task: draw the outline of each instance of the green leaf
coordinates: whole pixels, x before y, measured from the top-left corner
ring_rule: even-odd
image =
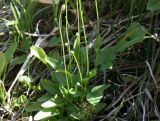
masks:
[[[88,85],[87,84],[92,77],[93,79],[94,75],[95,77],[97,73],[96,69],[91,69],[93,70],[90,70],[87,76],[82,79],[84,80],[81,80],[85,83],[84,84]]]
[[[50,99],[52,99],[50,98],[54,95],[50,95],[46,94],[48,95],[44,95],[37,99],[38,102],[44,102]]]
[[[153,12],[157,10],[160,10],[160,0],[149,0],[147,6],[147,10],[149,10]]]
[[[57,69],[56,68],[58,64],[58,60],[52,59],[54,58],[46,57],[45,56],[45,60],[53,69]]]
[[[80,44],[81,46],[79,36],[78,34],[75,40],[73,48],[74,48],[74,54],[78,62],[82,61],[81,60],[81,55],[83,52],[81,50]]]
[[[90,78],[93,78],[95,75],[96,77],[97,71],[96,69],[91,69],[93,70],[90,70],[88,75],[86,75]]]
[[[25,109],[27,112],[31,112],[38,111],[42,109],[41,104],[42,103],[36,102],[35,103],[31,103],[26,106]]]
[[[69,93],[68,92],[67,88],[62,85],[58,85],[60,86],[60,92],[64,95],[62,96],[67,96],[65,95]]]
[[[60,94],[59,87],[57,84],[55,84],[52,82],[48,80],[42,79],[44,80],[40,80],[42,81],[40,82],[42,86],[43,87],[45,87],[43,88],[49,92],[49,93],[54,94]]]
[[[80,53],[80,41],[79,36],[78,34],[75,40],[73,48],[74,48],[74,52],[78,54]]]
[[[84,93],[84,87],[77,81],[74,85],[75,88],[71,88],[69,91],[70,94],[74,97],[85,97],[86,95]],[[74,81],[74,80],[73,79],[73,81]]]
[[[74,97],[82,97],[83,95],[83,91],[73,88],[72,87],[69,91],[70,94]]]
[[[80,77],[79,73],[76,74],[73,74],[72,79],[71,77],[72,82],[71,83],[71,87],[75,86],[78,81],[79,83]]]
[[[75,119],[78,120],[83,119],[85,117],[85,113],[82,108],[79,108],[73,105],[70,105],[67,109],[67,111],[69,115],[70,116]]]
[[[54,49],[50,51],[48,55],[50,55],[48,56],[59,61],[61,60],[61,57],[59,52],[55,49]]]
[[[101,103],[97,104],[97,105],[93,107],[93,112],[96,113],[100,112],[101,110],[105,108],[106,104],[107,103]]]
[[[45,57],[47,57],[47,56],[43,49],[39,47],[35,46],[32,46],[31,49],[31,54],[32,54],[45,64],[46,64]]]
[[[27,100],[27,99],[26,95],[21,95],[19,98],[21,103],[25,103]]]
[[[73,88],[72,87],[69,91],[69,92],[71,95],[75,95],[77,92],[77,90]]]
[[[117,53],[118,52],[121,52],[128,48],[129,47],[134,45],[135,44],[143,41],[146,34],[146,30],[138,23],[132,23],[129,27],[124,37],[120,40],[119,41],[116,45],[117,50],[116,48]]]
[[[16,50],[18,45],[16,44],[18,43],[12,43],[10,47],[6,50],[5,54],[6,58],[6,66],[12,58],[14,53],[15,53]]]
[[[66,86],[67,85],[66,80],[65,73],[63,72],[55,72],[55,76],[59,84]]]
[[[26,37],[25,40],[24,42],[23,40],[23,49],[26,51],[28,51],[30,48],[32,44],[32,42],[30,38]]]
[[[94,44],[94,49],[96,53],[99,53],[101,45],[102,45],[102,40],[101,36],[97,36]]]
[[[34,117],[34,120],[41,120],[51,117],[58,115],[59,113],[58,109],[42,109],[44,110],[40,110]]]
[[[79,34],[77,34],[77,36],[75,40],[73,48],[74,48],[74,49],[73,53],[76,59],[79,64],[86,64],[86,55],[87,57],[86,52],[86,48],[85,47],[81,47],[80,38],[79,39]]]
[[[27,57],[27,55],[22,55],[18,57],[15,57],[11,62],[12,65],[22,64],[26,59]]]
[[[100,53],[98,57],[97,64],[102,66],[101,67],[102,70],[111,69],[113,64],[114,58],[115,60],[116,52],[115,54],[116,48],[114,47],[106,47],[108,48],[104,48],[104,49],[100,51]]]
[[[54,36],[49,40],[48,45],[48,47],[52,47],[57,46],[60,41],[60,39],[55,36]]]
[[[104,90],[110,87],[110,84],[106,84],[108,85],[102,85],[96,86],[92,88],[91,92],[88,93],[86,98],[88,102],[94,106],[98,104],[101,100],[103,98],[103,94]]]
[[[1,102],[4,106],[5,104],[6,91],[4,85],[2,81],[0,81],[0,104]]]
[[[44,108],[51,108],[55,107],[60,106],[64,103],[62,103],[62,98],[61,101],[59,99],[56,94],[55,97],[50,99],[40,105]]]
[[[58,105],[54,102],[55,101],[51,99],[45,102],[41,105],[43,108],[47,108],[56,107]]]
[[[4,53],[0,52],[0,62],[1,60],[0,65],[0,77],[1,75],[2,74],[6,64],[6,58]]]

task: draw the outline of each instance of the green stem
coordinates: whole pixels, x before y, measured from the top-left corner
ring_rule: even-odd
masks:
[[[83,80],[82,73],[80,68],[80,64],[79,64],[77,59],[73,51],[73,55],[75,60],[77,64],[78,69],[80,76],[81,83]]]
[[[70,43],[69,38],[68,34],[69,36],[68,31],[68,2],[67,4],[68,0],[65,0],[65,8],[66,12],[65,10],[66,14],[66,18],[65,16],[66,22],[66,33],[67,43],[67,47],[69,55],[69,67],[71,67],[71,61],[72,63],[71,54]]]
[[[69,92],[70,86],[69,85],[69,81],[67,72],[66,61],[65,53],[64,42],[62,32],[61,26],[62,24],[61,25],[62,21],[61,23],[62,16],[62,12],[63,12],[61,9],[59,20],[59,29],[61,40],[62,45],[63,59],[65,71],[65,73],[67,84],[67,88]]]
[[[101,35],[100,34],[100,25],[99,27],[100,23],[99,14],[98,8],[98,4],[97,0],[95,0],[96,11],[97,19],[97,36]],[[97,49],[95,50],[96,52],[96,69],[97,67],[97,62],[99,54],[99,47],[97,51]],[[99,39],[99,38],[98,36],[96,41],[101,41]],[[97,42],[99,43],[101,42]]]
[[[79,4],[80,12],[81,19],[83,31],[85,42],[86,50],[86,54],[87,58],[86,56],[87,62],[86,67],[87,65],[87,70],[86,75],[90,74],[89,73],[89,59],[88,55],[89,57],[88,52],[88,45],[86,33],[85,28],[83,16],[82,5],[81,0],[79,0]]]
[[[97,0],[95,0],[96,11],[97,19],[97,28],[98,30],[97,32],[99,35],[100,29],[99,25],[100,21],[99,16],[98,5]]]

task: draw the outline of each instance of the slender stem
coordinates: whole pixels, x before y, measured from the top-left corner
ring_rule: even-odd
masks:
[[[81,38],[81,25],[80,27],[81,22],[80,24],[81,20],[80,22],[81,16],[81,15],[80,11],[81,13],[80,9],[79,0],[76,0],[77,8],[77,12],[78,26],[78,33],[77,40],[78,38],[80,42]],[[81,83],[83,86],[83,81],[82,83],[83,79],[83,78],[81,70],[80,65],[77,60],[77,59],[73,53],[76,63],[77,63],[77,66],[79,71]],[[82,96],[80,97],[81,107],[83,107],[84,99],[84,97]],[[84,95],[86,91],[86,85],[84,88]]]
[[[78,24],[78,28],[79,38],[80,40],[80,19],[79,8],[79,4],[78,0],[76,0],[77,8],[77,14]]]
[[[71,61],[72,61],[71,57],[71,53],[70,44],[68,30],[68,2],[67,4],[68,0],[65,0],[65,8],[66,12],[65,10],[66,14],[65,18],[66,20],[66,33],[67,43],[67,47],[69,55],[69,67],[71,67]]]
[[[83,16],[82,5],[81,0],[79,0],[80,13],[82,25],[83,31],[85,42],[86,50],[85,48],[86,52],[86,55],[87,63],[86,67],[87,65],[87,70],[86,75],[88,75],[89,71],[89,59],[88,55],[89,57],[88,52],[88,45],[86,33],[85,28]]]
[[[98,30],[97,32],[99,35],[100,29],[99,25],[100,21],[99,16],[98,5],[97,0],[95,0],[96,11],[97,19],[97,28]]]
[[[79,42],[81,38],[80,29],[81,29],[80,24],[80,15],[79,4],[78,0],[76,1],[77,7],[77,12],[78,26],[78,32],[77,36],[78,34],[77,39],[79,39]],[[74,57],[77,64],[78,69],[80,74],[81,81],[81,83],[83,78],[82,73],[80,68],[80,64],[78,62],[76,56],[75,58],[75,54]]]
[[[75,60],[77,64],[78,69],[80,76],[80,77],[81,83],[83,79],[82,74],[80,67],[80,64],[79,64],[77,59],[73,51],[73,55]]]
[[[62,21],[61,23],[62,16],[62,12],[63,12],[61,9],[59,20],[59,29],[61,40],[62,45],[63,59],[65,71],[65,73],[67,85],[68,92],[70,88],[69,83],[67,71],[66,62],[65,52],[64,43],[62,32],[61,26],[62,24],[61,25]]]
[[[100,22],[99,17],[98,4],[97,0],[95,0],[96,11],[97,19],[97,36],[101,35],[100,34],[100,25],[99,27]],[[97,62],[99,54],[99,49],[101,48],[97,48],[96,50],[95,48],[96,56],[96,69],[97,67]],[[99,40],[100,42],[99,37],[97,37],[96,41],[99,41],[96,43],[100,43]]]

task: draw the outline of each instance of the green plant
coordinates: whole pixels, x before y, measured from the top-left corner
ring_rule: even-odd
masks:
[[[147,118],[148,120],[156,119],[159,103],[158,104],[159,96],[155,96],[154,101],[153,100],[154,95],[158,95],[155,91],[155,86],[158,90],[159,85],[156,80],[160,73],[156,67],[159,63],[158,58],[159,52],[158,45],[154,40],[159,41],[158,31],[159,21],[158,23],[159,0],[116,0],[87,1],[77,0],[54,0],[53,4],[48,5],[41,4],[34,0],[11,0],[10,7],[13,15],[8,17],[0,19],[0,33],[0,103],[2,115],[0,114],[1,119],[16,120],[24,120],[18,118],[33,116],[35,120],[58,121],[70,121],[79,120],[83,121],[92,120],[99,120],[99,119],[112,121],[121,119],[128,120],[139,120]],[[36,37],[43,40],[48,41],[47,45],[42,47],[30,45],[35,42]],[[58,28],[58,32],[56,32],[54,36],[47,34],[53,27]],[[17,72],[20,66],[27,60],[29,64]],[[17,81],[12,81],[15,75],[21,73],[22,69],[24,75],[15,77]],[[144,64],[138,65],[138,61],[142,63],[147,59],[152,62],[146,61],[147,69]],[[34,57],[26,60],[27,57],[32,57],[32,54],[42,62],[37,62]],[[8,28],[8,33],[3,32],[5,23]],[[4,5],[3,0],[0,3],[0,7]],[[5,33],[9,36],[6,42]],[[31,54],[27,55],[30,47]],[[153,74],[157,70],[155,78]],[[155,35],[150,34],[153,30]],[[8,89],[10,96],[6,93]],[[155,84],[152,84],[152,77]],[[145,109],[150,113],[146,114]],[[153,19],[156,14],[156,20]],[[151,109],[148,108],[151,103]],[[152,28],[155,23],[154,30]],[[149,114],[156,116],[155,118]],[[9,101],[6,100],[8,97]]]
[[[66,118],[81,119],[87,119],[88,116],[90,111],[94,109],[94,106],[97,106],[102,98],[104,90],[110,86],[110,84],[103,84],[98,86],[88,85],[88,80],[94,76],[95,76],[96,72],[93,70],[90,71],[88,76],[86,77],[80,77],[80,73],[74,74],[65,70],[63,66],[63,60],[58,60],[55,58],[48,57],[42,49],[38,47],[34,46],[31,48],[31,52],[45,64],[50,68],[51,66],[52,77],[53,75],[54,80],[48,80],[42,79],[40,83],[43,88],[43,89],[47,90],[47,91],[49,95],[45,95],[38,99],[40,101],[41,105],[38,106],[44,108],[35,116],[35,120],[41,120],[49,117],[53,117],[56,116],[57,120],[59,119],[63,119],[62,114],[63,116],[66,112]],[[70,79],[68,84],[65,77],[66,74],[69,80]],[[76,62],[79,63],[79,61]]]
[[[9,63],[13,56],[13,55],[17,48],[17,44],[16,43],[12,43],[8,49],[3,53],[4,52],[0,52],[0,58],[1,62],[0,67],[1,67],[0,72],[0,88],[1,86],[0,93],[0,101],[5,107],[6,101],[6,95],[7,97],[6,90],[4,84],[4,80],[3,79],[5,76],[5,70],[7,67]]]
[[[62,58],[59,59],[55,58],[61,55],[56,55],[52,58],[47,55],[42,48],[35,46],[31,47],[31,53],[44,63],[51,71],[53,80],[41,79],[40,85],[41,85],[43,89],[47,90],[47,95],[44,95],[37,100],[40,108],[42,108],[42,110],[38,112],[35,116],[35,120],[39,120],[51,118],[53,120],[63,119],[65,117],[61,116],[66,114],[65,120],[74,119],[83,120],[87,120],[89,115],[94,112],[96,106],[102,106],[100,102],[103,97],[104,90],[110,87],[110,84],[106,84],[104,83],[100,85],[89,85],[89,80],[96,75],[96,68],[92,68],[87,75],[85,73],[88,71],[84,68],[82,72],[82,66],[88,62],[80,59],[87,57],[83,54],[85,53],[84,49],[81,45],[78,35],[74,43],[74,47],[71,53],[70,58],[75,58],[69,64],[71,65],[66,66],[66,59],[64,63],[63,59],[66,58],[64,52]],[[122,52],[127,48],[135,44],[135,43],[142,42],[144,39],[146,32],[143,27],[141,27],[138,23],[134,23],[127,29],[126,33],[118,43],[114,47],[105,48],[99,52],[95,65],[100,65],[102,70],[111,69],[112,65],[113,65],[113,61],[116,57],[116,53]],[[77,65],[78,70],[76,73],[71,71],[70,67],[74,67]],[[33,111],[33,107],[31,110],[27,109],[29,111]],[[37,103],[34,104],[37,105]]]

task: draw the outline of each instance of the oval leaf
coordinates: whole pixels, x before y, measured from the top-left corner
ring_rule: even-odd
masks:
[[[50,99],[53,95],[45,95],[41,96],[41,97],[37,99],[37,102],[44,102]]]
[[[153,12],[157,10],[160,10],[160,0],[149,0],[147,6],[147,10],[149,10]]]
[[[21,64],[26,60],[27,56],[28,55],[22,55],[17,57],[16,57],[12,59],[11,64],[14,65]]]
[[[45,89],[50,93],[53,94],[60,94],[59,88],[58,85],[57,85],[52,82],[48,80],[44,80],[46,79],[42,80],[41,79],[41,84],[44,88]]]
[[[113,62],[116,56],[116,52],[115,47],[109,47],[107,48],[103,48],[105,49],[101,50],[96,63],[99,65],[101,65],[101,69],[103,70],[110,69],[112,68]]]
[[[45,64],[46,64],[45,57],[47,56],[43,49],[39,47],[35,46],[32,46],[31,49],[31,54],[35,56],[36,57]]]
[[[5,53],[6,59],[6,64],[12,59],[13,55],[15,52],[17,48],[17,43],[12,43],[10,47],[9,47]]]
[[[58,61],[52,58],[48,57],[46,57],[45,60],[51,67],[55,69],[57,67]]]
[[[116,43],[116,49],[117,47],[116,51],[118,52],[122,52],[126,49],[132,46],[137,43],[139,43],[143,41],[146,34],[146,31],[144,27],[139,24],[139,23],[136,22],[131,24],[126,32],[126,33],[122,39],[118,41],[117,45]]]
[[[109,83],[108,85],[102,85],[96,86],[92,88],[91,92],[88,93],[86,98],[88,102],[94,106],[98,104],[101,100],[103,98],[103,94],[104,90],[108,88],[109,87],[110,87]]]
[[[44,110],[40,110],[34,117],[34,120],[42,120],[47,118],[52,117],[59,114],[59,111],[56,109],[42,109]]]
[[[26,106],[25,109],[28,113],[29,112],[38,111],[42,109],[41,104],[42,103],[39,103],[35,102],[37,103],[32,103]]]
[[[58,105],[54,102],[55,101],[51,99],[45,102],[41,105],[43,108],[47,108],[56,107]]]
[[[85,117],[85,113],[83,109],[81,108],[79,108],[73,105],[69,105],[71,106],[67,107],[67,111],[69,115],[70,116],[75,119],[78,120],[83,119]]]

